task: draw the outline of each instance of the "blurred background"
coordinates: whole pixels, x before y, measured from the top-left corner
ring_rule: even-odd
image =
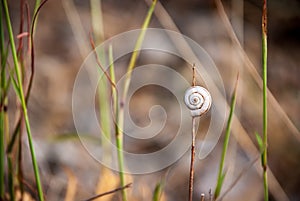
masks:
[[[118,186],[118,173],[107,170],[90,156],[77,137],[65,137],[76,133],[72,113],[72,92],[75,79],[82,63],[90,51],[89,34],[92,30],[90,10],[90,1],[70,0],[49,0],[40,12],[35,36],[36,68],[32,94],[29,101],[29,112],[42,181],[47,200],[64,200],[71,187],[76,192],[74,200],[84,200],[98,193],[105,192]],[[215,63],[222,77],[226,93],[226,99],[229,103],[238,70],[240,74],[236,112],[237,118],[233,122],[228,154],[226,160],[227,173],[222,193],[242,174],[238,182],[224,198],[224,200],[263,200],[263,190],[260,160],[255,161],[255,165],[249,166],[258,156],[255,132],[262,133],[261,46],[261,1],[254,0],[238,1],[240,0],[222,1],[225,11],[246,54],[241,51],[230,35],[231,33],[214,1],[194,0],[182,1],[175,0],[171,1],[161,1],[156,7],[156,12],[151,20],[150,27],[175,30],[175,24],[181,33],[191,38],[206,50]],[[270,91],[268,104],[269,124],[269,180],[272,187],[270,200],[300,200],[300,137],[299,133],[300,123],[300,56],[300,1],[294,0],[281,1],[274,0],[268,2],[268,54],[268,86]],[[171,141],[178,126],[170,117],[177,103],[172,94],[164,89],[150,86],[138,91],[132,98],[130,112],[135,122],[142,127],[149,123],[148,112],[152,105],[159,104],[164,107],[168,116],[165,127],[159,136],[149,141],[138,142],[125,137],[125,150],[135,152],[146,152],[158,150]],[[134,182],[129,191],[132,196],[129,200],[150,200],[157,181],[165,180],[163,200],[186,200],[188,195],[189,151],[179,161],[162,171],[145,175],[128,175],[128,181]],[[104,32],[105,40],[123,32],[140,28],[149,8],[147,2],[138,0],[126,1],[115,0],[109,1],[101,1]],[[223,138],[223,134],[214,150],[206,159],[196,161],[194,200],[199,200],[202,192],[209,198],[209,191],[215,188]],[[144,53],[139,59],[137,65],[155,62],[171,66],[187,78],[191,80],[191,70],[185,62],[175,56],[163,55],[159,58]],[[24,161],[25,179],[34,187],[34,178],[29,151],[25,146]],[[8,1],[16,35],[20,21],[19,1]],[[119,60],[116,69],[118,79],[125,73],[130,55]],[[210,119],[209,113],[202,123],[197,140],[201,140],[203,131],[208,127]],[[119,192],[114,195],[100,200],[119,200]],[[9,110],[14,111],[15,103],[11,103]],[[27,139],[24,134],[23,142],[27,146]],[[29,2],[32,9],[33,2]]]

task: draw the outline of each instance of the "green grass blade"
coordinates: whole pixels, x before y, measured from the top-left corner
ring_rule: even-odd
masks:
[[[238,76],[235,85],[234,91],[232,96],[231,99],[230,111],[227,123],[225,137],[223,145],[222,153],[219,167],[219,171],[218,176],[217,183],[214,194],[214,198],[217,199],[220,194],[225,177],[225,173],[223,172],[226,154],[227,152],[229,142],[232,119],[234,113],[236,101],[237,87],[238,83],[239,75]]]
[[[255,133],[256,139],[259,146],[260,153],[262,154],[263,153],[265,148],[264,145],[263,141],[261,137],[258,133]]]
[[[107,149],[109,145],[105,142],[110,141],[111,137],[111,126],[110,115],[111,117],[110,111],[110,107],[108,93],[108,88],[109,86],[106,77],[100,72],[98,73],[103,75],[102,76],[99,81],[98,90],[98,97],[99,111],[99,115],[100,125],[102,130],[101,141],[103,148],[105,151],[105,152],[109,151]],[[103,154],[106,155],[108,154]]]
[[[4,39],[4,33],[2,17],[3,15],[2,7],[2,3],[1,2],[0,9],[0,17],[1,15],[0,24],[0,40],[1,60],[1,80],[0,82],[1,86],[1,90],[0,94],[1,98],[0,97],[1,101],[0,122],[0,200],[4,199],[5,187],[4,173],[5,175],[5,144],[4,139],[5,141],[4,128],[4,98],[5,78],[5,72],[6,60],[5,56]]]
[[[127,71],[126,77],[124,85],[123,100],[124,102],[126,99],[130,83],[132,71],[135,66],[139,53],[138,49],[139,50],[140,49],[146,33],[146,29],[148,28],[152,15],[154,11],[157,0],[153,0],[152,3],[152,4],[149,9],[146,17],[143,23],[140,34],[139,35],[137,41],[135,45],[134,50],[131,57]]]
[[[226,175],[227,174],[222,172],[222,174],[218,179],[217,185],[215,190],[215,194],[214,195],[216,200],[218,198],[221,192],[222,186]]]
[[[12,83],[12,85],[15,91],[17,96],[19,99],[20,100],[21,100],[20,87],[19,87],[17,82],[13,76],[12,72],[10,76],[11,77]]]
[[[19,89],[19,90],[15,92],[19,95],[21,104],[22,106],[26,129],[27,131],[28,139],[30,150],[32,161],[36,182],[39,198],[42,201],[44,200],[41,182],[40,179],[38,165],[36,159],[35,152],[32,139],[30,124],[28,116],[27,108],[23,90],[22,85],[23,87],[22,82],[19,65],[15,45],[13,32],[10,19],[8,7],[7,2],[6,0],[2,0],[4,8],[5,14],[5,18],[8,31],[9,38],[11,46],[11,50],[13,59],[15,72],[17,76],[17,78]]]
[[[133,52],[129,63],[127,71],[124,85],[124,89],[120,107],[118,110],[118,113],[116,125],[116,138],[117,152],[120,177],[121,186],[124,186],[126,182],[125,183],[124,168],[123,147],[123,139],[124,117],[124,103],[126,100],[127,95],[131,79],[131,75],[132,71],[135,66],[139,53],[138,49],[139,50],[142,44],[146,31],[148,27],[155,7],[157,0],[153,0],[152,4],[149,9],[146,17],[143,23],[142,28],[142,29],[139,35]],[[122,189],[122,197],[123,201],[127,201],[126,191]]]
[[[81,142],[78,140],[82,139],[86,140],[94,144],[99,144],[100,146],[99,138],[94,136],[90,134],[84,133],[66,133],[62,134],[59,134],[49,137],[49,139],[48,139],[50,142],[57,143],[71,141],[76,141]],[[79,137],[80,135],[80,139]]]
[[[159,201],[161,197],[163,190],[163,186],[164,186],[162,181],[161,181],[157,183],[153,193],[152,201]]]
[[[262,160],[263,173],[264,189],[264,200],[267,201],[269,200],[268,189],[267,168],[267,144],[268,140],[267,127],[267,80],[267,0],[263,1],[262,22],[262,58],[263,78],[263,143],[265,148],[263,153]]]
[[[4,199],[4,194],[5,190],[4,188],[5,184],[4,180],[5,162],[5,154],[4,131],[4,111],[1,111],[0,116],[0,158],[0,183],[0,198],[3,199]]]
[[[4,199],[4,194],[5,190],[4,187],[5,185],[4,180],[5,162],[5,146],[4,139],[5,141],[4,134],[4,111],[1,111],[0,116],[0,158],[0,183],[0,198]]]
[[[2,50],[1,48],[1,77],[3,83],[5,80],[5,69],[7,62],[9,47],[7,47],[5,51],[4,49]]]
[[[105,150],[107,150],[107,145],[105,144],[106,140],[111,140],[110,139],[110,134],[111,130],[110,128],[111,124],[110,119],[110,115],[108,93],[108,84],[107,79],[103,71],[102,73],[102,69],[98,68],[99,72],[101,76],[99,81],[98,90],[98,101],[99,107],[100,123],[104,138],[108,138],[105,140],[103,139],[102,141],[104,149]],[[102,18],[101,1],[99,0],[90,0],[91,12],[91,20],[93,32],[93,34],[95,38],[95,45],[99,45],[104,39],[103,26]],[[101,66],[105,66],[105,58],[103,49],[99,49],[101,50],[95,50],[95,54],[97,54],[97,60],[99,57],[99,62]]]
[[[257,142],[259,147],[261,159],[261,164],[264,164],[264,152],[266,148],[264,144],[263,140],[260,135],[256,132],[256,134],[255,132]]]

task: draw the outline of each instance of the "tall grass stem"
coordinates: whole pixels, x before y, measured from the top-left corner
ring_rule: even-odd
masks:
[[[142,28],[142,29],[139,35],[132,54],[128,67],[125,80],[123,94],[120,104],[120,105],[116,122],[116,140],[117,152],[119,168],[120,181],[122,186],[126,185],[125,184],[124,166],[123,147],[123,139],[124,117],[124,107],[127,96],[128,91],[131,79],[132,71],[135,66],[139,53],[139,49],[141,48],[146,32],[146,30],[148,27],[154,10],[157,0],[153,0],[152,4],[149,9],[146,17],[143,23]],[[127,201],[127,198],[125,189],[123,189],[122,192],[122,197],[123,201]]]
[[[262,154],[262,162],[263,172],[264,192],[264,200],[267,201],[269,200],[268,189],[267,165],[267,145],[268,141],[267,124],[267,0],[263,0],[262,22],[262,58],[263,78],[263,141],[265,149],[264,150]]]
[[[109,92],[108,88],[109,86],[108,81],[106,75],[107,75],[102,68],[106,63],[105,59],[104,50],[102,49],[97,50],[95,49],[97,45],[104,41],[104,33],[102,13],[101,6],[101,0],[90,0],[91,17],[91,21],[93,33],[95,40],[95,44],[92,45],[95,52],[97,61],[101,68],[102,69],[98,68],[100,76],[99,82],[97,90],[99,110],[99,123],[100,123],[103,135],[101,135],[101,143],[103,147],[104,152],[103,156],[105,161],[110,162],[109,144],[106,142],[111,140],[111,130],[110,111],[109,98],[108,96]]]
[[[3,62],[5,56],[4,39],[4,33],[2,17],[3,15],[2,4],[1,2],[0,9],[0,14],[1,18],[0,23],[0,38],[1,58],[1,73],[0,77],[1,91],[0,97],[1,101],[0,122],[0,198],[4,200],[5,187],[4,189],[5,183],[4,177],[5,167],[5,144],[4,125],[4,112],[5,114],[4,107],[4,100],[5,80],[5,67],[6,63]]]

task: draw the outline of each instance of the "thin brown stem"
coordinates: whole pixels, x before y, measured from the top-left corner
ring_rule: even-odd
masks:
[[[24,0],[21,0],[20,3],[20,14],[21,20],[20,18],[19,32],[20,34],[23,33],[24,17],[24,2],[25,4]],[[17,52],[20,57],[21,62],[23,59],[22,49],[23,47],[23,37],[20,37],[18,46],[17,51]]]
[[[192,82],[192,86],[195,86],[196,84],[196,78],[195,74],[196,76],[195,69],[195,65],[194,63],[192,68],[193,72],[193,77]]]
[[[29,31],[31,30],[30,27],[31,27],[30,22],[30,16],[29,5],[27,1],[25,3],[26,12],[27,20],[27,29],[28,33],[27,40],[27,54],[29,55],[31,52],[31,37]]]
[[[130,183],[122,187],[120,187],[110,191],[97,195],[86,200],[84,201],[91,201],[104,196],[107,195],[120,191],[127,188],[131,187],[132,183]]]
[[[115,88],[117,92],[117,89],[115,84],[110,77],[110,75],[108,73],[101,64],[101,63],[95,48],[95,44],[93,39],[90,33],[90,43],[93,50],[95,52],[96,62],[98,66],[104,74],[107,79],[113,88]]]
[[[34,45],[34,34],[35,26],[38,14],[39,13],[41,9],[48,0],[44,0],[39,6],[34,14],[31,28],[30,33],[30,39],[31,47],[30,45],[31,51],[31,75],[29,79],[29,82],[28,87],[26,93],[25,99],[27,104],[29,98],[32,87],[33,81],[35,70],[35,62]],[[26,19],[29,20],[29,19],[30,18]]]
[[[194,167],[195,151],[195,144],[196,128],[195,130],[196,121],[195,117],[192,117],[192,137],[191,154],[191,161],[190,168],[189,185],[189,199],[187,200],[192,201],[193,189],[194,173]]]

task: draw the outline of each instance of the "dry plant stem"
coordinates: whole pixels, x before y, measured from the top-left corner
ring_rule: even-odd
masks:
[[[264,150],[262,154],[262,162],[263,172],[264,192],[264,197],[265,201],[269,201],[268,190],[267,167],[267,143],[268,139],[267,130],[267,0],[263,0],[262,22],[262,56],[263,76],[263,141],[265,149]]]
[[[192,86],[195,86],[196,84],[196,74],[195,69],[195,65],[194,63],[192,68],[193,72],[193,76],[192,81]]]
[[[79,13],[77,11],[75,6],[73,2],[73,0],[63,0],[65,1],[61,1],[64,9],[72,30],[76,42],[78,47],[78,50],[83,60],[84,60],[89,53],[90,51],[90,45],[86,39],[87,38],[85,30],[80,19]]]
[[[127,188],[131,187],[132,184],[130,183],[126,185],[110,191],[97,195],[86,200],[84,201],[91,201],[104,196],[107,195],[123,190]]]
[[[195,152],[195,146],[196,130],[196,118],[194,117],[192,117],[192,137],[191,154],[191,160],[190,167],[189,184],[189,196],[188,200],[191,201],[192,201],[193,193],[193,189],[194,173],[194,168]]]
[[[102,71],[107,79],[110,83],[113,88],[116,89],[116,85],[115,84],[110,77],[110,76],[106,70],[105,72],[105,70],[101,63],[98,55],[96,51],[94,42],[91,36],[90,38],[90,42],[93,50],[95,54],[95,56],[96,62],[101,71]]]
[[[34,44],[34,37],[35,25],[37,21],[38,17],[38,13],[39,13],[41,9],[45,4],[48,0],[44,0],[38,7],[37,5],[39,4],[36,4],[35,10],[35,11],[31,27],[30,34],[31,53],[31,75],[30,77],[28,86],[27,91],[26,98],[26,102],[28,102],[28,101],[32,87],[34,75],[35,73],[35,61]],[[39,2],[39,0],[37,0],[37,2],[35,3]],[[29,19],[30,18],[26,19],[29,20]]]
[[[20,21],[19,30],[19,34],[22,34],[23,33],[24,17],[24,0],[20,0],[20,19],[21,17]],[[17,50],[17,55],[19,56],[20,60],[20,61],[24,61],[23,54],[23,37],[20,37],[19,40],[19,44]]]
[[[13,32],[10,20],[7,2],[8,1],[4,0],[2,1],[4,6],[5,16],[8,32],[11,48],[11,50],[13,58],[15,70],[17,77],[18,87],[16,92],[18,95],[20,99],[23,111],[24,118],[28,137],[28,139],[30,150],[35,177],[38,191],[39,200],[43,201],[44,199],[43,195],[42,186],[40,180],[38,165],[36,159],[31,132],[31,130],[28,116],[27,107],[23,90],[23,86],[17,55],[15,45]]]
[[[42,1],[40,0],[36,0],[34,10],[35,15],[37,12],[38,14],[39,7],[41,7],[40,2]],[[33,32],[30,33],[33,35],[34,35],[35,31],[35,26],[37,22],[37,21],[33,19],[32,23],[32,27],[34,27]]]
[[[213,198],[212,191],[213,190],[209,189],[209,201],[213,201]]]
[[[78,180],[74,174],[71,170],[72,169],[70,169],[66,167],[64,167],[64,171],[68,178],[68,181],[66,193],[64,201],[71,201],[75,200],[76,196],[76,193],[78,184]]]
[[[194,116],[192,118],[192,136],[191,153],[191,160],[190,167],[189,184],[189,201],[192,201],[193,191],[194,172],[195,149],[196,127],[196,120]],[[196,84],[196,77],[195,68],[195,64],[193,64],[192,71],[192,86],[195,86]]]

